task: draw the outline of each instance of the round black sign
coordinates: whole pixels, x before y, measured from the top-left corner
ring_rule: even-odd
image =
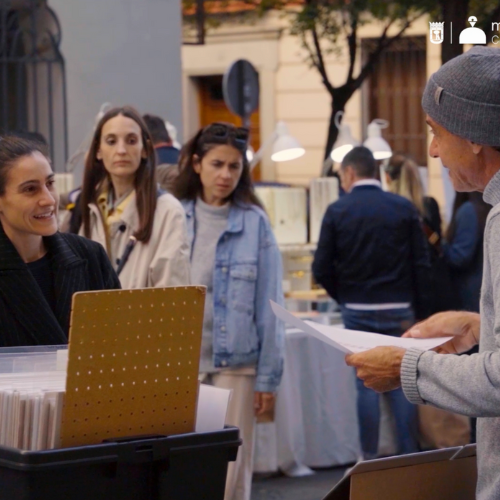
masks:
[[[225,73],[223,79],[223,90],[224,100],[231,112],[245,119],[249,117],[257,109],[259,100],[259,80],[257,71],[251,63],[244,59],[240,59],[231,64],[231,65]]]

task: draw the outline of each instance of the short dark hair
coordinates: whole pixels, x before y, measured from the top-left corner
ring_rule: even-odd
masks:
[[[165,122],[160,117],[155,115],[146,114],[142,116],[151,135],[154,145],[161,143],[168,143],[172,141],[166,127]]]
[[[367,148],[363,146],[354,147],[349,153],[347,153],[342,162],[341,167],[343,169],[350,167],[354,170],[357,176],[361,178],[375,178],[377,171],[377,164],[371,151]]]
[[[4,195],[7,182],[7,176],[10,169],[15,165],[17,161],[26,156],[30,156],[34,153],[39,152],[48,158],[45,145],[39,141],[23,137],[17,134],[4,135],[0,136],[0,196]]]

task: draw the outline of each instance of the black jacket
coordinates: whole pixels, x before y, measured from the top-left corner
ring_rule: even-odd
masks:
[[[339,304],[351,303],[370,304],[411,302],[414,306],[417,317],[422,319],[427,313],[428,303],[430,262],[427,245],[416,208],[406,198],[382,190],[375,186],[360,186],[328,207],[323,220],[321,232],[313,264],[313,271],[315,278]]]
[[[67,343],[68,337],[72,297],[74,292],[120,288],[120,282],[110,263],[105,251],[101,245],[76,235],[59,233],[43,239],[47,247],[53,276],[56,301],[56,311],[52,311],[37,283],[0,225],[0,346],[55,345]]]

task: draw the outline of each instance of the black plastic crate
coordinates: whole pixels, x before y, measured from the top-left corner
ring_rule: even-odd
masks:
[[[36,452],[0,447],[0,500],[206,500],[223,500],[228,462],[235,460],[240,443],[239,430],[233,427],[228,427],[221,431],[198,434],[194,433],[165,437],[146,437],[108,442],[96,445]]]

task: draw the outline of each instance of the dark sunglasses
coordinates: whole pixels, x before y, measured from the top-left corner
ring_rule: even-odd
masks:
[[[249,137],[249,129],[242,127],[236,127],[230,124],[215,122],[204,128],[202,135],[208,135],[220,140],[232,139],[237,146],[242,150],[246,150],[247,148]]]

